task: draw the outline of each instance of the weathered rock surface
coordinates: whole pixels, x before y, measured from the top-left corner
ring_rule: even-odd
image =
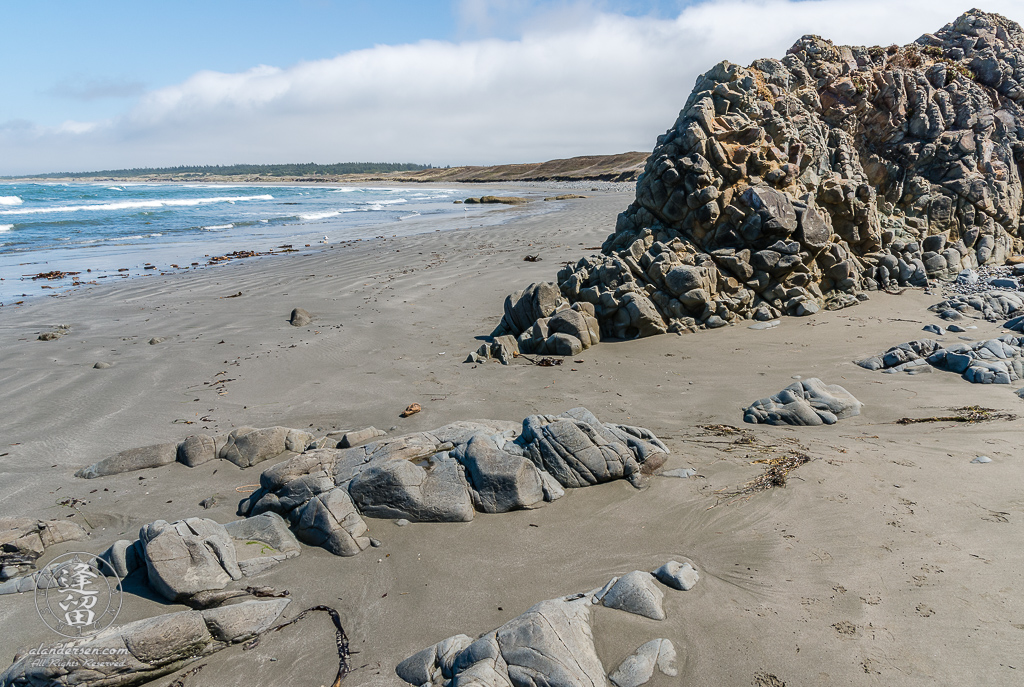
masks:
[[[460,685],[480,687],[546,686],[551,687],[605,687],[608,679],[596,651],[591,623],[591,608],[603,598],[606,605],[660,620],[666,618],[661,606],[663,594],[650,573],[635,571],[620,578],[614,578],[601,589],[540,602],[516,618],[474,640],[465,635],[455,635],[419,652],[397,665],[396,674],[405,681],[416,686],[449,687]],[[666,639],[657,639],[643,645],[620,665],[610,678],[619,687],[637,687],[650,679],[656,666],[669,676],[676,675],[674,646]]]
[[[656,620],[664,620],[666,616],[662,605],[664,593],[655,582],[655,578],[650,573],[639,571],[632,571],[618,579],[603,597],[602,602],[604,606],[621,610],[650,618]]]
[[[880,355],[856,361],[857,365],[870,370],[879,370],[889,374],[901,372],[916,374],[933,368],[959,374],[968,382],[986,384],[1009,384],[1024,378],[1024,338],[1008,334],[1001,337],[984,341],[952,343],[945,345],[930,339],[917,340],[897,345]],[[1006,323],[1008,328],[1020,331],[1024,318],[1016,318]]]
[[[485,420],[454,423],[431,431],[378,439],[354,448],[312,448],[262,472],[260,489],[240,504],[239,513],[246,516],[275,511],[290,521],[304,542],[318,544],[341,555],[352,555],[365,548],[366,525],[359,516],[426,522],[458,522],[472,519],[476,511],[495,513],[541,506],[564,495],[563,487],[581,487],[626,477],[638,484],[643,466],[660,466],[668,449],[647,429],[602,423],[586,409],[578,408],[558,416],[532,416],[519,423]],[[352,498],[350,511],[345,498]]]
[[[609,676],[610,681],[617,687],[638,687],[649,681],[653,675],[656,668],[666,675],[674,677],[679,673],[675,663],[676,657],[676,651],[670,639],[654,639],[640,646],[635,653],[626,658]]]
[[[78,541],[88,539],[89,534],[83,527],[69,520],[56,520],[44,521],[32,518],[12,517],[1,517],[0,522],[0,563],[0,582],[26,573],[34,568],[34,561],[42,555],[47,547],[69,541]]]
[[[673,560],[666,563],[652,573],[659,581],[667,586],[683,591],[687,591],[693,588],[699,580],[699,575],[697,570],[689,563],[682,563]]]
[[[827,385],[818,378],[810,378],[795,383],[771,397],[758,400],[744,411],[744,422],[759,424],[810,426],[833,424],[838,420],[859,415],[862,404],[840,385]]]
[[[45,650],[76,648],[87,656],[90,649],[109,652],[99,656],[104,660],[75,662],[57,654],[52,661],[47,658],[51,654],[34,655],[22,650],[15,657],[14,663],[0,675],[0,687],[41,687],[45,686],[114,687],[140,684],[168,674],[231,645],[250,639],[269,629],[289,602],[288,598],[260,601],[253,601],[202,611],[186,611],[167,614],[108,628],[91,637],[43,646]]]
[[[141,528],[139,538],[142,543],[149,585],[168,600],[176,601],[203,591],[223,589],[230,581],[240,579],[242,575],[237,563],[233,543],[224,526],[206,518],[189,518],[175,523],[158,520]]]
[[[232,539],[237,563],[241,573],[247,577],[257,574],[282,561],[299,556],[301,552],[298,540],[288,527],[288,523],[277,513],[268,512],[253,517],[231,522],[224,525],[225,530]]]
[[[89,479],[127,472],[164,466],[177,461],[189,467],[195,467],[216,458],[227,460],[242,468],[250,467],[265,460],[279,456],[286,452],[301,452],[315,441],[315,437],[306,431],[277,426],[268,428],[242,427],[220,436],[193,435],[178,443],[166,443],[125,450],[74,473],[76,477]]]
[[[971,10],[937,31],[903,47],[841,47],[817,36],[803,36],[782,59],[758,59],[746,68],[723,61],[701,76],[673,126],[660,137],[637,184],[636,200],[620,215],[601,252],[562,268],[555,284],[536,285],[508,299],[499,333],[519,334],[575,303],[592,305],[601,336],[624,339],[719,326],[745,319],[771,320],[783,314],[801,316],[857,304],[856,292],[955,279],[963,270],[996,264],[1021,251],[1022,164],[1024,154],[1024,34],[1018,24],[998,15]],[[541,326],[529,339],[548,338]]]

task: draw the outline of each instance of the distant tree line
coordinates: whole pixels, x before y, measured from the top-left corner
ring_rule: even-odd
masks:
[[[154,175],[253,175],[274,177],[381,173],[432,169],[433,165],[423,165],[411,163],[389,163],[348,162],[332,164],[300,163],[294,164],[254,164],[183,166],[152,168],[138,168],[84,172],[62,172],[32,175],[26,178],[77,178],[106,176],[113,177],[134,177]]]

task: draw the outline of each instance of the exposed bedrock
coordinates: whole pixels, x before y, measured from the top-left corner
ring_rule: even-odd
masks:
[[[660,137],[638,182],[635,201],[622,213],[600,252],[561,268],[556,283],[535,284],[506,301],[504,319],[496,332],[550,345],[550,318],[578,303],[592,307],[600,337],[631,338],[720,326],[746,318],[764,320],[853,305],[859,291],[928,284],[929,280],[953,280],[961,270],[1001,263],[1021,250],[1022,164],[1024,156],[1024,36],[1019,25],[1000,16],[973,10],[905,47],[849,47],[815,36],[803,36],[782,59],[758,59],[746,68],[724,61],[700,77],[674,125]]]
[[[562,496],[565,488],[581,487],[627,478],[635,485],[663,464],[669,449],[647,429],[601,422],[587,410],[579,407],[557,416],[534,415],[520,423],[486,420],[454,423],[431,431],[380,439],[355,448],[312,448],[262,472],[260,489],[240,504],[241,515],[278,513],[289,521],[300,539],[343,556],[355,555],[370,544],[364,517],[397,518],[423,522],[461,522],[473,519],[475,512],[498,513],[541,506]]]
[[[0,687],[78,686],[83,687],[117,687],[141,684],[171,673],[229,646],[251,639],[270,629],[290,600],[274,599],[263,601],[252,601],[208,610],[175,612],[108,628],[94,635],[61,643],[43,645],[19,652],[11,666],[0,675]],[[74,653],[84,656],[80,659],[63,657]],[[94,654],[99,660],[88,660]]]
[[[483,687],[539,686],[558,687],[606,687],[609,679],[620,687],[638,687],[651,679],[656,668],[670,677],[677,675],[675,647],[669,639],[659,638],[643,644],[608,677],[596,650],[590,609],[597,604],[660,621],[667,618],[662,604],[664,592],[651,573],[634,571],[611,580],[601,588],[541,602],[499,627],[474,639],[462,634],[450,637],[411,656],[396,667],[396,674],[409,684],[426,687],[455,687],[462,684]],[[683,564],[671,561],[658,570],[681,568]],[[697,583],[696,571],[692,571],[692,582]]]

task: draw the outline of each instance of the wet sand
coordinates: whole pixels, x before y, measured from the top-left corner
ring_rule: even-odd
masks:
[[[246,489],[271,462],[244,471],[223,460],[191,468],[178,465],[88,481],[73,478],[73,471],[123,449],[243,426],[285,425],[317,433],[374,426],[398,434],[480,417],[508,420],[585,405],[604,421],[647,426],[673,449],[665,468],[694,467],[693,479],[656,477],[641,491],[623,481],[575,491],[542,509],[476,517],[471,523],[397,525],[367,517],[371,535],[384,544],[349,559],[312,548],[247,582],[291,590],[290,616],[321,602],[338,608],[352,644],[355,669],[344,685],[399,685],[395,663],[449,635],[486,633],[541,600],[593,588],[632,569],[651,570],[671,558],[693,561],[703,578],[691,592],[668,594],[662,623],[596,607],[593,634],[607,672],[650,638],[669,637],[679,652],[680,678],[656,674],[649,685],[848,685],[1019,684],[1024,670],[1024,573],[1021,420],[897,425],[898,418],[947,415],[950,408],[974,404],[1024,415],[1012,387],[971,385],[953,374],[889,375],[867,371],[850,362],[924,335],[920,327],[936,319],[925,308],[940,299],[917,290],[877,295],[855,308],[784,321],[775,329],[754,332],[741,325],[695,334],[603,343],[558,367],[462,363],[499,321],[504,297],[598,247],[633,194],[603,190],[558,211],[501,225],[327,248],[320,252],[236,262],[190,274],[148,277],[4,308],[0,316],[2,415],[0,426],[0,516],[88,519],[93,538],[49,548],[42,561],[68,550],[100,551],[149,522],[199,516],[229,522]],[[190,684],[243,685],[330,684],[337,666],[332,628],[325,615],[264,638],[252,652],[233,647],[213,656]],[[865,404],[860,416],[818,429],[743,426],[741,408],[790,384],[796,374],[843,386]],[[5,667],[17,649],[56,639],[36,617],[31,594],[0,597],[0,662]],[[720,497],[762,473],[755,460],[798,451],[814,459],[791,474],[785,487],[732,499]],[[163,603],[129,580],[120,620],[133,620],[184,607]],[[286,319],[294,306],[314,313],[311,327],[292,328]],[[46,343],[35,338],[59,323],[71,326],[66,336]],[[978,320],[973,340],[999,335],[1000,327]],[[88,501],[78,514],[55,503],[70,495]],[[397,414],[414,401],[424,410],[405,420]],[[703,429],[718,424],[739,427],[748,435]],[[220,505],[205,511],[198,502],[216,493]],[[990,464],[970,464],[978,454],[993,458]]]

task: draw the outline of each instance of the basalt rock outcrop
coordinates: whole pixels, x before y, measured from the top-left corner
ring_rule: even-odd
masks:
[[[618,218],[614,233],[604,242],[601,253],[565,265],[554,284],[535,285],[509,299],[499,333],[540,340],[546,332],[534,324],[579,303],[591,306],[602,337],[631,338],[724,325],[745,318],[764,320],[856,304],[857,292],[954,279],[961,270],[1002,262],[1021,250],[1022,163],[1024,159],[1024,33],[1019,25],[1000,16],[973,9],[937,31],[903,47],[847,47],[813,35],[802,37],[782,59],[758,59],[746,68],[724,61],[700,77],[673,127],[660,137],[637,184],[636,199]]]

